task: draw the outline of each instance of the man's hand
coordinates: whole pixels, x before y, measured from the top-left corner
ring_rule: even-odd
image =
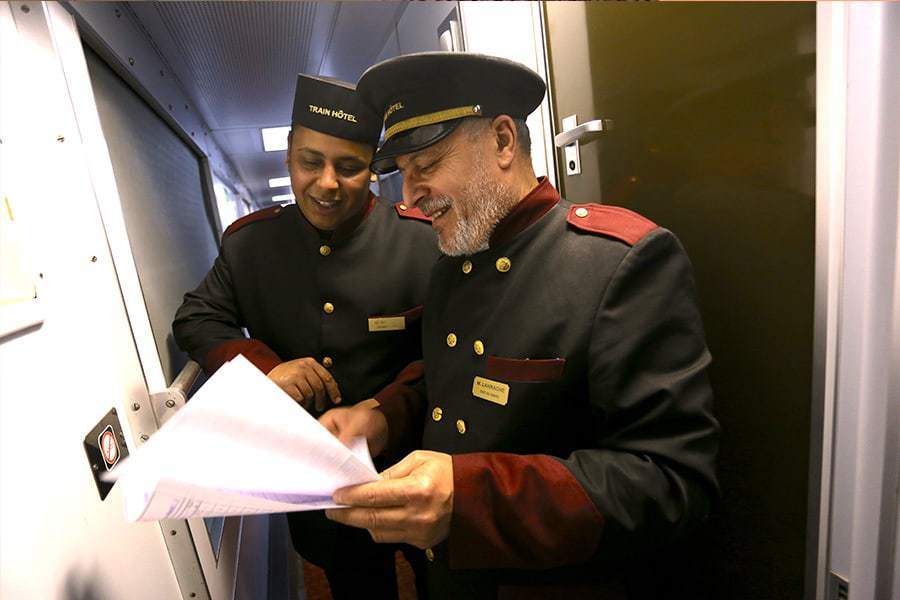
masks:
[[[369,399],[349,408],[337,408],[330,410],[319,418],[319,422],[345,445],[355,438],[361,436],[367,440],[370,454],[375,457],[383,451],[388,439],[388,426],[386,418],[382,412],[374,409],[380,404],[374,399]]]
[[[326,510],[326,516],[330,519],[347,525],[367,529],[375,542],[384,543],[404,542],[423,549],[434,546],[448,537],[452,513],[454,488],[452,458],[448,454],[426,451],[415,451],[394,466],[382,473],[383,480],[336,490],[333,501],[351,508]]]
[[[329,399],[335,404],[339,404],[341,400],[341,395],[337,384],[326,368],[310,357],[306,357],[285,362],[275,367],[268,373],[268,377],[272,380],[296,401],[309,411],[314,403],[316,410],[321,411],[325,410]]]

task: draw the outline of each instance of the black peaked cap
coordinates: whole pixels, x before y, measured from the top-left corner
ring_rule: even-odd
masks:
[[[383,117],[385,131],[383,142],[376,152],[371,167],[375,173],[386,173],[396,169],[395,158],[400,155],[424,149],[447,136],[465,117],[493,117],[503,114],[516,118],[525,118],[540,104],[544,96],[546,85],[539,75],[522,64],[502,58],[480,54],[452,52],[425,52],[392,58],[368,68],[357,83],[357,90],[363,102]]]
[[[292,126],[299,125],[332,136],[366,144],[377,147],[381,129],[381,119],[378,113],[371,111],[362,101],[353,85],[336,79],[298,74],[292,117]]]

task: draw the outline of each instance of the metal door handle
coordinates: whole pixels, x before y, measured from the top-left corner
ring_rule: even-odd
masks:
[[[556,135],[554,139],[556,147],[561,148],[577,142],[583,145],[595,141],[605,132],[613,129],[613,121],[610,119],[596,119],[579,125],[571,129],[562,132]]]

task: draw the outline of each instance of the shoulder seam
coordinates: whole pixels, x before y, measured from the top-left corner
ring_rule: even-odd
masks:
[[[405,219],[412,219],[431,223],[433,219],[426,215],[419,209],[416,207],[410,207],[401,202],[393,205],[394,210],[399,217]]]
[[[229,225],[223,233],[223,237],[230,235],[247,225],[259,221],[271,219],[282,213],[283,206],[276,206],[253,212],[238,219]]]
[[[633,246],[648,234],[658,228],[657,224],[637,213],[625,208],[592,203],[592,204],[571,205],[568,210],[567,217],[567,222],[580,231],[607,236]]]

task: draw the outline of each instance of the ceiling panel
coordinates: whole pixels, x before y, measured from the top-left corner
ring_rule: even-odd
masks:
[[[271,195],[267,185],[268,178],[286,174],[283,153],[266,153],[262,151],[259,127],[289,125],[297,73],[323,74],[353,81],[378,57],[407,7],[406,2],[135,2],[129,3],[143,28],[206,122],[216,139],[255,199],[264,204]]]
[[[255,127],[250,128],[242,128],[214,130],[212,133],[215,140],[226,154],[230,156],[256,152],[264,152],[260,130]]]
[[[355,82],[366,68],[373,65],[389,37],[396,30],[396,23],[408,6],[408,2],[341,2],[335,24],[334,30],[322,63],[320,73],[347,81]]]
[[[182,82],[200,96],[210,112],[208,125],[213,129],[250,126],[262,123],[274,125],[284,123],[290,116],[290,101],[284,102],[293,95],[296,73],[307,67],[314,20],[318,5],[314,3],[274,2],[154,2],[153,6],[174,43],[177,56],[169,58],[170,62],[182,62],[191,80]]]
[[[237,170],[247,186],[253,190],[254,196],[262,205],[270,201],[271,192],[268,186],[268,178],[287,176],[288,172],[285,163],[285,152],[260,152],[234,155],[233,160]]]

